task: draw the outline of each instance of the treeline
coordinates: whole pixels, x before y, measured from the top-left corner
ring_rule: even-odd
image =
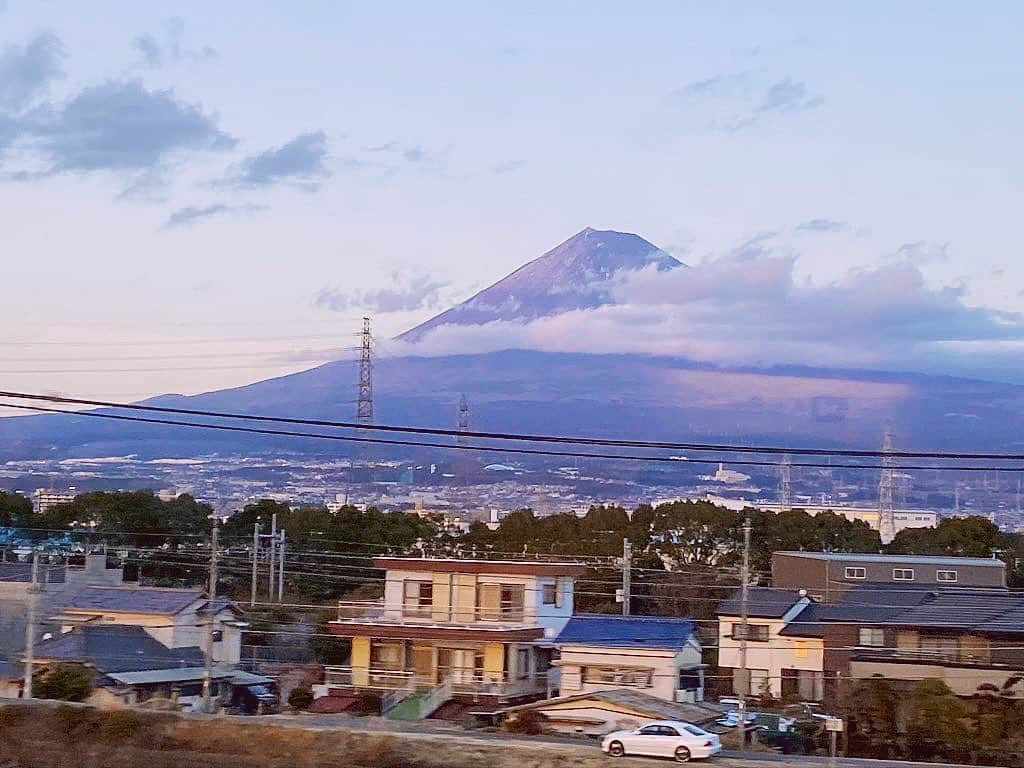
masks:
[[[274,514],[295,550],[371,554],[405,552],[414,547],[422,554],[501,557],[537,555],[612,559],[621,556],[624,538],[631,540],[637,569],[641,572],[735,573],[742,553],[744,513],[732,511],[705,501],[682,501],[627,510],[620,506],[594,506],[583,516],[568,514],[537,516],[527,508],[505,516],[494,531],[480,521],[472,524],[468,533],[457,537],[441,531],[439,518],[347,506],[334,513],[322,507],[296,507],[269,499],[247,505],[228,519],[221,530],[226,544],[250,542],[255,522],[267,533]],[[771,553],[781,550],[908,553],[982,557],[1001,556],[1008,564],[1011,585],[1024,584],[1024,535],[1000,532],[993,523],[982,517],[946,518],[935,528],[905,529],[886,547],[866,523],[828,512],[810,515],[800,509],[777,513],[750,510],[752,572],[764,578],[770,571]],[[172,537],[200,539],[210,533],[212,508],[188,495],[165,501],[148,491],[80,493],[71,503],[52,506],[44,515],[32,515],[30,501],[18,495],[0,492],[0,524],[58,531],[85,530],[101,534],[107,542],[150,543]]]
[[[1021,701],[1021,675],[1008,672],[1008,678],[1002,687],[984,683],[973,697],[956,697],[946,683],[937,679],[924,679],[909,687],[896,685],[880,677],[859,682],[846,693],[844,708],[848,715],[848,755],[886,760],[933,760],[981,765],[1021,765],[1020,756],[1024,750],[1024,706]]]

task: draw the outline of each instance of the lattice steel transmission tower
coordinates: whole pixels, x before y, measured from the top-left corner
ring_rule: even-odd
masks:
[[[372,375],[373,364],[372,357],[372,338],[370,318],[364,316],[361,337],[361,354],[359,370],[357,406],[357,422],[369,424],[373,422],[374,413],[373,400]]]
[[[887,424],[883,435],[882,448],[882,467],[879,488],[879,531],[882,542],[886,544],[892,541],[895,536],[894,501],[894,460],[892,456],[893,446],[893,436],[891,424]]]
[[[780,511],[788,511],[792,509],[791,468],[791,458],[788,454],[783,457],[782,462],[779,468],[780,474],[780,490],[779,495],[780,507]]]
[[[469,430],[469,423],[470,411],[468,402],[466,398],[465,394],[461,394],[458,413],[458,432],[460,433],[457,438],[457,443],[463,443],[465,438],[463,434]]]

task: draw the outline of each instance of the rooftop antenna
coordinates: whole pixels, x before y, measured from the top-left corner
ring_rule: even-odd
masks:
[[[882,447],[882,468],[879,486],[879,531],[882,543],[887,544],[892,541],[895,536],[894,499],[894,460],[892,455],[893,449],[893,435],[891,423],[887,423],[883,434]]]

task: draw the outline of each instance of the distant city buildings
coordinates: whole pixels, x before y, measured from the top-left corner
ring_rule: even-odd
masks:
[[[33,509],[36,514],[45,514],[53,506],[72,502],[76,495],[76,489],[73,487],[69,487],[68,491],[64,492],[42,489],[38,489],[33,493],[32,498]]]

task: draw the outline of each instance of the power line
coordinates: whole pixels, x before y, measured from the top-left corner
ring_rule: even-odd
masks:
[[[904,458],[964,460],[1024,461],[1024,454],[920,451],[900,451],[757,446],[743,444],[689,443],[537,434],[477,431],[397,425],[387,425],[249,414],[230,412],[135,404],[9,391],[0,391],[0,396],[16,399],[196,416],[299,425],[455,437],[503,440],[518,442],[537,442],[594,446],[782,455],[795,454],[814,456],[841,456],[853,458]],[[840,467],[844,465],[793,463],[791,466]]]
[[[249,427],[105,413],[94,411],[76,411],[38,406],[0,403],[0,407],[37,412],[66,414],[78,417],[155,424],[231,432],[326,440],[342,442],[433,448],[447,450],[467,450],[508,454],[585,458],[680,464],[718,464],[718,459],[680,459],[675,457],[604,453],[440,443],[412,440],[400,440]],[[970,465],[962,466],[944,466],[902,465],[896,468],[903,470],[1018,473],[1024,471],[1022,467]],[[877,471],[877,467],[869,465],[814,462],[791,462],[792,467],[864,470]],[[777,467],[778,462],[762,460],[734,460],[731,465]],[[297,420],[268,417],[235,417],[228,414],[217,414],[221,418],[244,418],[291,423]],[[77,402],[72,399],[51,397],[33,396],[34,399],[58,402]],[[418,433],[424,431],[418,428],[386,427],[390,431]],[[175,410],[143,406],[132,406],[132,408],[158,411]],[[354,425],[355,429],[377,429],[376,425]],[[766,449],[757,449],[750,452],[760,452]],[[0,392],[1,397],[10,393]],[[943,456],[957,458],[953,454]],[[1002,456],[1005,461],[1012,457]],[[521,439],[514,436],[506,439]]]

